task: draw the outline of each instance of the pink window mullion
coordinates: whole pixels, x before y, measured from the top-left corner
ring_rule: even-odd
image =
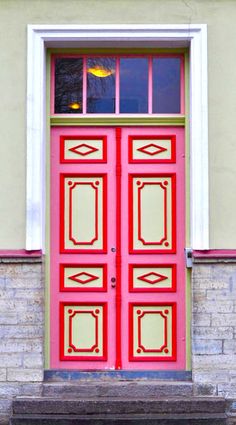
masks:
[[[55,62],[56,58],[54,57],[52,57],[51,64],[51,82],[50,105],[50,112],[53,116],[55,113]]]
[[[87,112],[87,58],[85,57],[83,57],[83,95],[82,93],[83,97],[82,101],[83,105],[83,114],[86,114]]]
[[[152,114],[152,96],[153,86],[152,69],[152,59],[151,55],[148,59],[148,114]]]
[[[180,69],[180,113],[183,114],[185,113],[185,86],[184,65],[185,57],[183,54],[180,58],[181,62]]]
[[[120,100],[120,60],[117,56],[116,61],[116,73],[115,90],[115,114],[118,115],[120,110],[119,106]]]

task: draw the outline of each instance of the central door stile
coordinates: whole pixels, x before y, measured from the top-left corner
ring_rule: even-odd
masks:
[[[117,281],[116,288],[116,358],[115,369],[122,369],[122,356],[121,333],[121,314],[122,302],[121,293],[122,295],[121,286],[122,282],[121,281],[122,261],[121,248],[121,191],[121,176],[122,172],[121,161],[121,128],[116,128],[116,283]]]

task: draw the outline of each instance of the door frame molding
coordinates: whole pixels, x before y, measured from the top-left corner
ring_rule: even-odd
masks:
[[[47,123],[46,106],[46,48],[54,48],[117,47],[167,47],[176,48],[190,46],[190,52],[190,201],[190,220],[191,248],[198,250],[209,250],[209,198],[208,157],[208,97],[207,74],[207,24],[155,25],[150,25],[28,25],[27,54],[27,160],[26,205],[26,251],[45,250],[45,226],[46,174],[46,127]]]

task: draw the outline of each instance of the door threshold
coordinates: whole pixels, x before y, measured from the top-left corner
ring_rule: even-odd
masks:
[[[155,381],[185,381],[192,382],[192,371],[146,371],[110,370],[106,370],[90,371],[86,370],[82,371],[68,370],[62,370],[52,369],[50,370],[44,370],[44,381],[48,382],[63,381],[93,380],[100,381],[114,380],[115,381],[138,381],[142,380]]]

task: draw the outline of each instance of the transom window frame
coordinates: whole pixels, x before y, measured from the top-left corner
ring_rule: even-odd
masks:
[[[79,54],[67,53],[52,53],[51,58],[51,99],[50,110],[51,116],[67,116],[73,118],[73,116],[78,117],[88,117],[103,116],[104,113],[90,113],[87,110],[87,60],[92,58],[111,58],[115,60],[115,111],[111,113],[105,113],[105,115],[106,117],[119,115],[122,116],[127,116],[128,114],[120,111],[120,59],[131,58],[138,58],[147,59],[148,63],[148,74],[147,72],[148,84],[147,94],[148,100],[148,109],[146,113],[133,112],[129,115],[138,116],[142,115],[153,116],[180,116],[185,114],[185,85],[184,83],[185,63],[184,53],[157,53],[152,53],[136,54],[132,53],[128,54],[114,53],[115,54],[107,53]],[[161,58],[175,58],[180,59],[180,111],[177,113],[171,113],[167,112],[163,113],[159,113],[153,112],[153,59],[159,59]],[[55,112],[55,63],[57,59],[82,59],[83,63],[82,68],[82,113],[61,113]]]
[[[209,193],[208,162],[208,96],[207,73],[207,24],[155,25],[150,25],[28,25],[27,72],[27,171],[26,194],[26,251],[39,250],[45,251],[46,171],[46,130],[47,126],[46,103],[46,48],[75,48],[127,47],[131,48],[138,47],[167,47],[176,48],[190,46],[190,125],[189,129],[190,135],[190,228],[191,248],[197,250],[209,250]]]

